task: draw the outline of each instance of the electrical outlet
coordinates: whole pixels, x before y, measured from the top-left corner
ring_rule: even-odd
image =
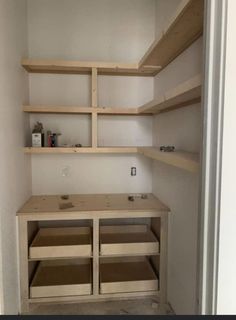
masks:
[[[136,167],[131,167],[131,176],[136,176],[137,172],[137,171]]]

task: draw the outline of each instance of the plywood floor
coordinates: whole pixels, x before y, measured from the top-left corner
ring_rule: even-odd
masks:
[[[143,299],[122,301],[106,302],[91,303],[69,304],[64,304],[56,305],[58,304],[50,305],[36,305],[31,306],[30,310],[29,315],[126,315],[161,315],[158,303],[155,299],[149,298],[147,299]],[[173,315],[174,313],[170,306],[166,305],[164,314],[169,315]]]

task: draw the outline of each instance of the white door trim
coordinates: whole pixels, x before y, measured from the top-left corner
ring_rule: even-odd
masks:
[[[198,314],[216,314],[217,298],[218,264],[219,242],[219,228],[220,206],[221,182],[222,152],[223,120],[224,97],[225,87],[225,61],[226,45],[228,0],[205,0],[205,23],[204,50],[205,56],[203,96],[203,148],[201,157],[202,169],[200,198],[200,219],[199,224],[200,228],[199,255],[199,263]]]

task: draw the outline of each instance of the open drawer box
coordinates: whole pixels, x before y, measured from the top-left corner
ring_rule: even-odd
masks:
[[[29,250],[29,259],[45,259],[56,258],[79,257],[89,257],[92,255],[91,234],[91,228],[87,227],[68,227],[64,228],[40,228],[34,239],[31,244]]]
[[[117,226],[100,226],[100,256],[125,255],[152,255],[159,254],[159,242],[155,236],[147,225],[121,225]]]
[[[137,292],[154,291],[158,291],[158,280],[156,275],[152,267],[147,258],[143,257],[136,261],[119,261],[113,262],[104,261],[100,263],[100,294],[118,293]]]
[[[53,297],[73,296],[84,295],[89,295],[92,293],[91,272],[91,266],[90,262],[84,262],[81,264],[72,263],[65,260],[64,262],[56,261],[44,261],[40,262],[38,266],[33,279],[30,286],[30,298]]]

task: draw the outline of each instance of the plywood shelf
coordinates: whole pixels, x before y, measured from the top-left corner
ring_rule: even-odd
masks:
[[[87,107],[65,106],[33,106],[29,105],[27,106],[23,106],[22,108],[23,112],[30,113],[34,113],[55,114],[90,114],[94,113],[104,115],[139,115],[138,108],[126,108],[104,107],[97,107],[95,108],[91,107]]]
[[[201,75],[198,75],[193,78],[183,83],[154,100],[148,103],[143,106],[138,108],[138,113],[141,114],[147,113],[156,114],[169,111],[180,108],[188,106],[201,101]]]
[[[29,259],[47,259],[73,257],[89,257],[92,255],[91,234],[91,229],[88,227],[79,227],[75,228],[69,227],[71,228],[40,228],[29,248]]]
[[[153,76],[153,74],[158,68],[154,66],[146,67],[146,66],[139,68],[138,63],[128,63],[106,62],[99,62],[79,61],[57,60],[56,59],[52,60],[26,59],[22,59],[22,65],[28,72],[33,73],[46,73],[69,74],[91,74],[94,67],[98,70],[98,74],[103,75],[114,75],[137,76]]]
[[[164,29],[160,38],[155,40],[139,63],[139,67],[148,66],[160,66],[161,68],[156,70],[155,75],[159,72],[164,68],[186,49],[203,34],[204,8],[204,0],[182,0],[179,6],[174,15],[171,19],[165,31]]]
[[[45,147],[41,148],[25,147],[23,151],[27,154],[128,154],[137,153],[137,147],[102,147],[94,148],[90,147],[74,148],[65,148],[61,147],[51,148]]]
[[[100,255],[104,256],[131,255],[148,255],[159,254],[159,243],[157,239],[148,227],[147,225],[124,225],[120,226],[100,226]]]
[[[151,147],[140,147],[139,149],[138,147],[138,152],[149,158],[165,163],[172,166],[176,167],[192,172],[197,172],[199,168],[199,158],[198,154],[194,153],[186,152],[182,151],[168,152],[163,152],[158,149],[159,148]]]
[[[100,290],[101,294],[131,292],[154,291],[158,291],[158,280],[148,260],[143,258],[142,260],[133,262],[100,262]]]
[[[32,282],[30,286],[30,298],[53,297],[73,296],[84,295],[89,295],[92,293],[91,276],[91,264],[64,264],[60,262],[55,261],[54,265],[50,265],[46,262],[40,262],[35,274]]]

